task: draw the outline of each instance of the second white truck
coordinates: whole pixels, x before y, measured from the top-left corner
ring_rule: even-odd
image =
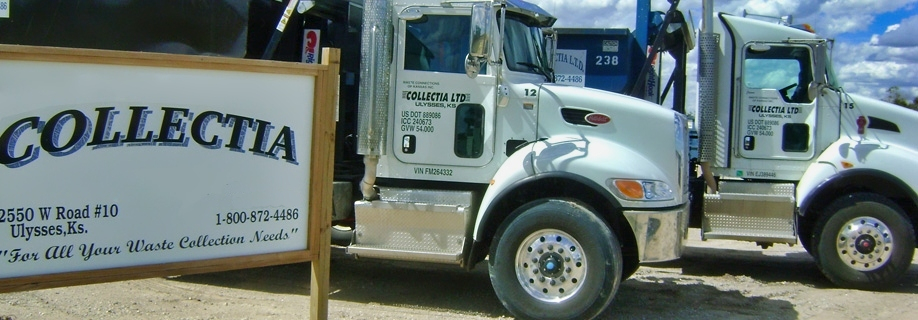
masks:
[[[691,226],[700,228],[702,238],[753,241],[766,248],[776,243],[802,244],[828,279],[843,288],[882,289],[898,286],[912,263],[916,245],[916,227],[918,219],[918,176],[912,168],[918,165],[918,145],[914,138],[918,125],[918,112],[845,91],[833,73],[829,40],[819,37],[810,27],[720,13],[714,15],[712,1],[706,1],[702,27],[696,44],[692,34],[662,32],[687,23],[683,15],[676,10],[677,0],[673,6],[663,20],[671,24],[656,27],[643,34],[659,34],[652,46],[676,58],[673,101],[675,110],[683,109],[685,86],[685,52],[696,46],[699,50],[698,86],[698,121],[691,134],[693,145],[700,145],[700,154],[690,156],[704,169],[701,176],[693,175]],[[589,77],[622,73],[598,63],[609,59],[625,66],[634,62],[628,52],[604,53],[598,43],[612,39],[613,33],[586,29],[561,32],[561,37],[571,34],[588,39],[573,43],[559,38],[559,51],[587,48],[589,64],[585,73],[587,87],[611,86]],[[629,72],[629,83],[637,85],[614,87],[621,91],[643,97],[641,73]],[[650,9],[649,1],[644,0],[641,7]]]

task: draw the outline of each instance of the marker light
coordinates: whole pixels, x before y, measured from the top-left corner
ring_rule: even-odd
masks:
[[[802,26],[804,30],[805,30],[811,33],[816,33],[814,29],[813,29],[811,25],[807,24],[803,24]]]
[[[816,33],[812,26],[808,24],[799,24],[795,25],[792,25],[791,27],[802,30],[812,33]]]

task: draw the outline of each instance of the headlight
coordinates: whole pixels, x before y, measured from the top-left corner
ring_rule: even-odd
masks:
[[[620,197],[631,200],[652,201],[658,201],[673,200],[674,198],[672,189],[667,183],[653,180],[607,179],[608,187]]]

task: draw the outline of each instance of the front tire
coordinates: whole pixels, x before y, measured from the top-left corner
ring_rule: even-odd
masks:
[[[590,319],[601,313],[611,302],[618,288],[622,272],[622,255],[618,240],[610,228],[588,208],[575,202],[555,199],[525,206],[517,211],[501,226],[493,240],[489,260],[489,273],[495,292],[505,307],[517,317],[527,319]]]
[[[915,236],[913,227],[899,206],[885,197],[870,193],[854,193],[835,200],[827,209],[817,223],[813,240],[814,256],[821,271],[832,282],[841,287],[870,290],[879,290],[893,285],[902,278],[911,264],[915,249]]]

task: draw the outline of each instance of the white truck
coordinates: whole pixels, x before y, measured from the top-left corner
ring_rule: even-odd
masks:
[[[714,15],[712,1],[704,1],[703,29],[699,32],[698,121],[692,132],[692,145],[697,145],[700,136],[700,157],[693,151],[691,157],[702,166],[702,176],[693,175],[690,226],[700,228],[702,239],[724,239],[756,242],[765,249],[775,243],[800,244],[814,257],[823,275],[842,288],[881,289],[897,285],[910,266],[915,251],[918,220],[918,176],[912,168],[918,158],[918,144],[914,139],[918,125],[918,113],[892,104],[845,92],[833,73],[829,52],[830,41],[817,36],[810,27],[724,14]],[[684,56],[694,46],[692,34],[664,33],[653,46],[655,52],[663,48],[676,58],[674,101],[684,100]],[[675,10],[679,1],[670,1],[673,5],[659,29],[686,24],[684,16]],[[643,98],[641,73],[631,74],[637,87],[623,89]],[[574,30],[566,33],[588,34],[590,30]],[[645,0],[639,7],[650,8],[649,1]],[[559,49],[569,47],[561,38]],[[579,47],[590,48],[589,44],[575,43]],[[685,108],[674,102],[674,110]],[[615,59],[629,59],[627,53]]]
[[[828,41],[809,30],[724,14],[713,15],[712,1],[708,0],[705,7],[705,22],[699,37],[699,107],[700,159],[708,176],[718,177],[719,183],[707,186],[718,192],[704,195],[704,212],[701,226],[704,239],[730,239],[756,241],[763,244],[800,242],[813,257],[826,277],[839,286],[868,289],[877,289],[895,285],[910,267],[916,244],[916,227],[918,220],[918,176],[912,168],[918,158],[918,143],[913,139],[918,129],[918,113],[895,105],[845,92],[832,71]]]
[[[535,5],[520,1],[394,1],[317,2],[305,14],[306,28],[329,29],[321,38],[333,44],[347,42],[348,30],[359,30],[355,17],[363,16],[359,72],[343,61],[342,97],[352,97],[359,90],[359,125],[354,132],[338,132],[344,143],[354,143],[365,164],[365,173],[357,176],[362,199],[356,203],[351,217],[347,198],[336,203],[336,242],[356,257],[444,263],[471,269],[486,258],[494,289],[506,308],[520,318],[584,319],[596,316],[609,305],[621,281],[636,270],[640,262],[666,261],[680,257],[688,219],[688,126],[684,115],[651,103],[610,92],[552,84],[550,28],[556,19]],[[341,166],[339,177],[353,177],[354,162]],[[339,194],[347,195],[348,182],[337,183]],[[359,78],[359,88],[354,88],[346,79]]]
[[[622,280],[632,274],[640,263],[680,258],[689,214],[688,124],[684,115],[652,103],[605,91],[553,84],[551,30],[556,18],[535,5],[520,0],[427,0],[321,1],[226,0],[204,3],[189,0],[167,5],[146,1],[90,1],[49,6],[27,1],[13,1],[9,19],[0,20],[0,44],[59,46],[306,61],[316,59],[317,46],[341,48],[341,84],[335,170],[335,241],[356,257],[442,263],[470,269],[486,259],[495,291],[507,309],[519,318],[583,319],[595,317],[610,304]],[[226,149],[278,159],[267,151],[268,133],[287,132],[262,119],[226,115],[220,126],[232,131]],[[25,164],[38,149],[18,136],[41,126],[35,118],[22,118],[12,109],[0,122],[12,124],[0,130],[0,163],[9,167]],[[102,126],[94,132],[92,143],[150,143],[154,133],[144,134],[147,107],[133,107],[127,130]],[[55,146],[56,131],[41,141],[48,152],[59,152],[89,138],[84,116],[69,111],[51,119],[57,127],[72,117],[79,126],[64,148]],[[164,108],[160,139],[172,140],[171,131],[185,130],[181,117],[192,117],[187,109]],[[222,140],[201,137],[204,124],[223,115],[207,111],[188,122],[193,140],[205,147],[220,146]],[[265,111],[271,111],[271,97],[254,85],[243,100],[265,100]],[[244,212],[217,216],[217,224],[247,221]],[[91,98],[108,102],[107,90],[87,91]],[[214,98],[237,97],[247,89],[234,86],[224,95]],[[99,124],[114,116],[110,109],[99,107]],[[287,133],[279,143],[290,149],[297,141]],[[126,138],[104,135],[115,130],[127,132]],[[223,245],[227,237],[209,241]],[[57,15],[59,9],[73,14]]]

